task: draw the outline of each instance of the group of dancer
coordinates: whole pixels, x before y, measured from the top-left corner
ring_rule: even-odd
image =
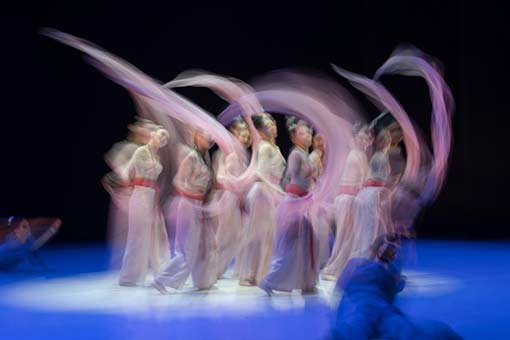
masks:
[[[249,85],[239,80],[204,72],[186,72],[167,84],[160,83],[124,61],[88,42],[58,31],[47,30],[45,34],[86,53],[94,65],[114,81],[127,89],[136,103],[139,119],[129,127],[128,139],[115,145],[105,158],[112,171],[104,178],[103,183],[111,196],[110,237],[112,248],[112,264],[120,267],[119,284],[123,286],[144,285],[149,271],[154,274],[153,287],[163,294],[168,293],[168,288],[181,289],[190,277],[195,288],[202,290],[211,288],[231,268],[240,285],[261,287],[269,296],[275,291],[301,290],[304,294],[316,291],[319,278],[336,281],[351,258],[370,258],[373,243],[382,235],[391,234],[408,237],[412,234],[413,220],[422,207],[434,199],[443,185],[450,150],[453,101],[439,70],[431,58],[416,50],[397,50],[371,79],[334,67],[335,71],[368,97],[384,113],[370,123],[366,122],[359,106],[348,92],[334,81],[317,76],[288,70],[269,74]],[[378,80],[384,73],[420,76],[428,83],[432,105],[431,133],[432,149],[428,148],[419,130],[396,99]],[[198,86],[209,88],[229,103],[228,107],[217,116],[211,115],[188,99],[177,94],[175,87]],[[276,142],[278,127],[272,114],[285,114],[288,136],[293,146],[286,160]],[[219,149],[210,157],[209,151],[215,143]]]

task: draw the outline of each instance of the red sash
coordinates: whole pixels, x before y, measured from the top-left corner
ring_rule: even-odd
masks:
[[[363,185],[365,186],[363,187],[381,187],[385,186],[385,183],[383,181],[372,179],[368,179],[370,180],[366,180]]]
[[[285,187],[285,191],[288,193],[294,194],[300,197],[304,197],[309,193],[298,186],[293,184],[287,184]],[[314,244],[313,229],[312,228],[310,235],[309,242],[310,258],[310,262],[312,270],[315,270],[314,246]]]
[[[157,183],[153,180],[142,178],[136,178],[132,181],[131,185],[134,186],[139,186],[148,187],[153,189],[159,192],[159,187]]]
[[[298,186],[293,184],[288,184],[285,186],[285,190],[288,194],[289,193],[302,197],[306,196],[309,193]]]

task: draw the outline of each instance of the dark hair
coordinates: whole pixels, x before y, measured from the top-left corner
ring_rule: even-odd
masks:
[[[311,129],[310,125],[305,121],[294,116],[286,116],[286,126],[288,131],[290,135],[294,134],[296,131],[298,127],[303,126],[307,127]]]
[[[7,220],[7,227],[17,228],[22,222],[26,220],[26,218],[19,216],[10,216]]]
[[[228,127],[229,130],[232,131],[237,131],[242,128],[248,128],[247,124],[242,117],[238,116],[237,116]]]
[[[14,216],[12,216],[6,219],[2,219],[0,222],[0,243],[1,241],[2,243],[6,236],[15,230],[20,226],[22,222],[26,220],[24,217]]]
[[[381,247],[385,242],[388,242],[395,243],[400,241],[400,236],[394,233],[390,233],[388,234],[384,234],[377,237],[370,247],[370,248],[372,255],[377,255],[377,253]]]
[[[289,133],[289,134],[293,134],[298,126],[298,121],[297,117],[293,116],[286,116],[286,127]]]
[[[264,116],[261,114],[257,114],[252,116],[252,120],[256,129],[263,129],[264,125]]]
[[[259,130],[264,128],[264,119],[266,118],[272,121],[276,124],[276,121],[269,113],[263,112],[252,116],[252,120],[254,124],[255,128]]]

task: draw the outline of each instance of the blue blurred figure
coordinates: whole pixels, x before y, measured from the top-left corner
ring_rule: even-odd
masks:
[[[61,222],[59,219],[55,219],[41,218],[30,220],[20,217],[12,217],[0,224],[0,271],[10,271],[14,270],[22,263],[26,260],[47,270],[46,266],[37,255],[36,250],[46,243],[60,228]]]
[[[447,325],[433,321],[418,324],[413,322],[394,305],[395,296],[405,287],[405,278],[401,274],[400,266],[396,264],[401,261],[395,261],[400,245],[400,238],[392,233],[378,237],[372,245],[370,258],[352,258],[347,264],[339,278],[336,285],[336,291],[343,291],[342,299],[338,307],[333,329],[332,338],[338,339],[461,339],[461,337],[454,333]]]

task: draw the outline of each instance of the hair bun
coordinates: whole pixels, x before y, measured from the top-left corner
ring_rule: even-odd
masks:
[[[286,126],[289,130],[292,127],[296,126],[298,121],[297,117],[293,116],[286,116]]]

